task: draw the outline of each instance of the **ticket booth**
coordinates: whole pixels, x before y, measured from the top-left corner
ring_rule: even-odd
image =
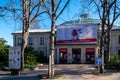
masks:
[[[95,62],[95,48],[86,48],[86,63],[89,64],[94,64]]]
[[[60,48],[59,51],[59,59],[61,60],[59,60],[61,64],[66,64],[67,62],[67,48]]]

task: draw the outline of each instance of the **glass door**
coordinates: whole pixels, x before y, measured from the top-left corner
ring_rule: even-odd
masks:
[[[81,49],[80,48],[78,49],[74,48],[76,49],[72,49],[72,63],[76,64],[81,63]]]

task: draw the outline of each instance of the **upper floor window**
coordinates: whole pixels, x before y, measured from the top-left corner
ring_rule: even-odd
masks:
[[[33,43],[32,37],[29,37],[28,40],[28,44],[30,45],[34,44]]]
[[[21,38],[18,38],[17,41],[18,45],[21,45],[22,41]]]
[[[40,44],[44,44],[44,37],[40,37]]]
[[[118,38],[119,44],[120,42],[120,34]]]

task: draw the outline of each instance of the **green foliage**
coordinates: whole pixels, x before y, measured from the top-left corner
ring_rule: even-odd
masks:
[[[45,57],[43,52],[37,52],[36,54],[35,52],[36,59],[38,63],[47,63],[47,57]]]
[[[111,56],[110,59],[110,63],[105,65],[105,68],[110,69],[115,69],[118,62],[119,64],[120,62],[120,56]]]
[[[47,62],[47,58],[45,57],[43,52],[40,52],[31,47],[27,47],[25,50],[25,64],[32,65],[36,64],[37,63],[46,63]]]
[[[0,47],[5,46],[6,46],[7,41],[3,38],[0,38]]]
[[[25,63],[24,68],[34,69],[35,67],[35,65],[26,64]]]
[[[111,56],[110,59],[111,63],[114,63],[112,64],[116,63],[120,63],[120,56]]]
[[[25,64],[34,65],[36,63],[36,59],[35,55],[30,53],[26,53],[25,56]]]
[[[5,63],[2,65],[8,66],[8,59],[9,47],[6,43],[8,42],[2,38],[0,38],[0,63],[4,63],[3,62]]]

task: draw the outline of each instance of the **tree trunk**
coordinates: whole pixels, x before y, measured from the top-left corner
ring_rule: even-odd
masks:
[[[54,20],[52,20],[52,25],[50,37],[50,49],[49,62],[49,75],[50,79],[52,77],[54,77],[54,48],[55,36],[55,17],[53,17]]]
[[[107,35],[107,51],[106,55],[107,53],[106,58],[106,63],[109,63],[110,61],[110,46],[111,42],[110,39],[111,41],[110,36],[111,38],[110,34],[110,30],[108,30]]]
[[[104,73],[104,44],[103,46],[104,42],[104,38],[102,37],[101,36],[100,48],[100,56],[102,60],[102,62],[100,66],[100,72],[98,73]]]
[[[22,26],[23,24],[22,31],[22,38],[21,51],[21,70],[24,70],[24,51],[27,45],[27,41],[29,33],[29,22],[27,20],[27,7],[26,0],[22,0],[22,4],[23,14],[23,21]]]
[[[51,28],[50,41],[50,52],[49,59],[50,57],[49,61],[50,59],[49,64],[49,77],[52,78],[54,77],[54,50],[55,46],[54,48],[55,36],[55,23],[56,25],[55,20],[56,22],[55,18],[56,20],[55,9],[55,0],[52,0],[51,4],[52,2],[52,16],[51,20],[52,24],[51,22]]]
[[[100,56],[102,60],[102,62],[100,66],[100,73],[104,73],[104,40],[105,36],[104,32],[105,28],[105,19],[103,19],[102,22],[101,28],[102,27],[100,39]],[[104,14],[103,17],[105,17]]]
[[[21,70],[24,70],[24,51],[27,45],[27,41],[29,33],[29,31],[27,32],[23,32],[26,30],[23,29],[22,35],[22,39],[21,52]]]

